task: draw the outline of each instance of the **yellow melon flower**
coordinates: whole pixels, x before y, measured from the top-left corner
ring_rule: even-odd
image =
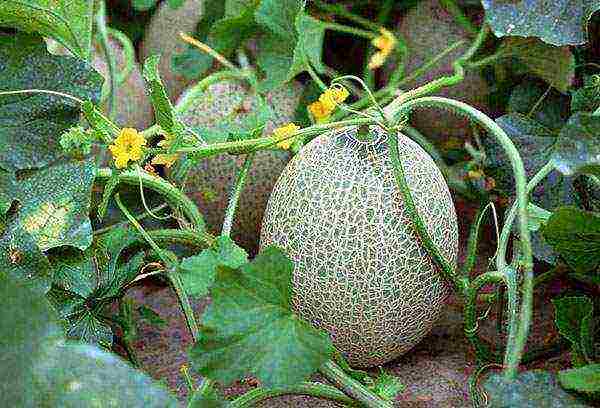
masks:
[[[344,87],[340,85],[336,85],[326,90],[320,95],[319,100],[309,105],[308,109],[315,119],[319,123],[327,120],[338,105],[343,102],[348,98],[349,94],[348,90]]]
[[[394,35],[389,31],[382,27],[380,30],[381,35],[372,40],[372,43],[379,51],[373,54],[368,64],[368,68],[372,70],[381,67],[392,51],[395,47],[396,43],[396,39]]]
[[[173,165],[175,161],[179,158],[179,154],[175,153],[173,154],[158,154],[153,158],[151,163],[155,165],[164,165],[169,168]],[[169,148],[174,138],[170,135],[166,135],[162,141],[158,142],[158,146],[165,148]]]
[[[129,161],[136,161],[141,159],[143,154],[142,147],[146,145],[146,141],[142,134],[138,133],[137,129],[129,128],[123,128],[116,139],[115,139],[113,144],[108,147],[114,159],[116,167],[120,169],[127,167]]]
[[[289,123],[285,125],[277,128],[273,130],[273,134],[277,140],[281,140],[277,144],[278,147],[285,150],[289,149],[295,140],[295,137],[293,137],[301,128],[293,123]]]

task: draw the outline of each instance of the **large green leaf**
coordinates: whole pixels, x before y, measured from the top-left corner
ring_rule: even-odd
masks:
[[[5,221],[0,221],[0,277],[5,274],[10,279],[26,285],[33,289],[37,292],[42,294],[48,291],[52,282],[52,276],[50,264],[47,258],[41,251],[33,239],[22,227],[17,221],[15,216],[11,216]]]
[[[0,167],[10,171],[43,167],[53,162],[63,155],[59,142],[60,135],[66,130],[78,124],[80,112],[79,104],[63,97],[41,94],[0,95]],[[9,36],[0,35],[0,91],[14,91],[30,89],[41,89],[66,93],[84,100],[99,101],[102,81],[102,77],[86,63],[73,57],[55,56],[48,53],[44,41],[39,37],[21,34]]]
[[[546,84],[540,81],[534,81],[530,78],[526,78],[523,82],[512,89],[507,108],[509,113],[519,113],[540,124],[553,133],[558,133],[567,121],[570,115],[569,106],[569,97],[554,90],[548,90]]]
[[[501,50],[515,57],[526,67],[528,71],[543,79],[557,89],[564,93],[569,89],[573,81],[575,74],[575,58],[568,46],[558,47],[547,44],[535,38],[529,38],[509,37],[503,43]]]
[[[296,17],[303,9],[303,5],[304,1],[300,0],[262,0],[256,12],[256,21],[276,35],[289,42],[294,42],[296,37],[294,30],[289,29],[295,25]]]
[[[61,162],[23,176],[18,180],[16,199],[20,202],[19,215],[19,222],[23,229],[31,235],[41,249],[45,250],[55,247],[67,245],[73,246],[83,250],[91,244],[92,238],[92,231],[91,224],[88,214],[90,209],[91,191],[95,176],[95,163],[91,160]]]
[[[304,380],[330,358],[333,352],[333,346],[327,334],[314,328],[293,313],[291,304],[292,292],[291,276],[294,268],[292,261],[277,248],[269,247],[252,261],[238,269],[219,268],[210,294],[213,301],[202,318],[203,329],[199,340],[191,350],[190,355],[194,368],[206,377],[226,384],[250,374],[258,378],[266,387],[287,386]]]
[[[93,245],[84,252],[68,249],[64,249],[53,253],[50,259],[54,270],[54,284],[48,295],[52,303],[62,317],[67,323],[67,332],[70,337],[93,344],[98,344],[109,347],[112,343],[113,332],[103,317],[105,306],[119,296],[124,286],[135,278],[143,263],[143,254],[137,254],[126,262],[119,262],[121,252],[136,239],[136,235],[127,228],[115,228],[98,239]]]
[[[54,38],[84,60],[90,59],[92,33],[93,1],[89,0],[3,0],[0,6],[0,26],[11,27],[30,33],[37,33]]]
[[[32,383],[33,365],[46,336],[60,331],[56,323],[56,316],[52,313],[43,295],[29,291],[10,279],[7,279],[0,274],[0,324],[1,330],[0,353],[2,360],[0,367],[0,406],[7,407],[35,407],[35,397],[31,392],[36,390]]]
[[[508,380],[500,373],[491,375],[483,382],[484,390],[487,395],[488,407],[493,408],[538,408],[542,407],[563,408],[584,408],[589,406],[584,403],[579,401],[561,388],[553,374],[540,370],[530,370],[532,371],[521,372],[515,380]]]
[[[579,112],[573,115],[569,120],[567,124],[561,131],[560,135],[553,158],[558,169],[565,174],[570,175],[577,173],[592,173],[598,175],[600,174],[600,116],[595,116],[591,114]]]
[[[559,46],[584,44],[587,40],[587,24],[593,13],[600,9],[600,0],[513,0],[509,1],[501,0],[481,0],[486,12],[486,20],[491,26],[495,34],[500,37],[507,36],[538,37],[550,44]]]
[[[558,379],[560,383],[565,389],[588,393],[600,391],[600,364],[592,364],[578,368],[563,370],[558,373]]]
[[[600,108],[600,75],[593,75],[584,77],[584,85],[572,93],[571,106],[571,110],[575,112],[577,111],[592,112]]]
[[[513,141],[523,160],[527,177],[530,178],[550,160],[557,138],[553,132],[523,114],[512,113],[501,117],[495,120]],[[573,178],[564,175],[557,171],[552,171],[535,189],[532,195],[534,203],[544,209],[549,210],[565,205],[572,205],[576,200],[576,192],[573,186]],[[483,141],[487,155],[487,163],[486,172],[496,180],[496,189],[509,198],[514,196],[514,180],[511,164],[505,152],[495,141],[488,138]],[[544,240],[539,232],[533,232],[532,237],[532,243],[535,257],[546,262],[555,263],[556,255]]]
[[[555,310],[555,323],[561,335],[567,339],[579,350],[581,343],[582,324],[593,314],[593,304],[589,298],[582,296],[567,296],[551,300]]]
[[[0,279],[0,326],[2,330],[0,376],[0,407],[58,407],[73,408],[85,406],[96,407],[176,407],[176,401],[165,389],[155,384],[149,376],[135,369],[115,355],[88,345],[64,343],[64,338],[56,322],[56,318],[43,296],[38,296],[12,282]]]
[[[202,296],[206,295],[214,280],[218,267],[225,267],[233,269],[239,268],[248,261],[248,255],[242,248],[238,246],[227,236],[220,236],[217,240],[214,248],[203,250],[200,254],[184,259],[181,263],[180,268],[181,278],[187,293],[193,296]]]
[[[600,217],[593,213],[582,211],[575,208],[566,207],[555,210],[545,226],[542,227],[542,232],[545,239],[573,270],[579,273],[591,272],[597,269],[600,265]]]

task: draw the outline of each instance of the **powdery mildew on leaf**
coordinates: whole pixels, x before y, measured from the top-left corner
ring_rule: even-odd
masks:
[[[336,347],[356,366],[370,366],[382,364],[409,350],[427,334],[442,309],[447,293],[447,286],[414,231],[395,181],[384,132],[372,126],[371,132],[378,140],[372,143],[356,141],[356,127],[320,136],[307,145],[288,165],[277,182],[268,204],[261,234],[261,248],[273,244],[283,247],[295,262],[294,280],[294,307],[299,315],[318,327],[329,332]],[[452,265],[456,262],[458,239],[456,215],[448,188],[439,170],[428,155],[413,141],[400,134],[399,140],[400,156],[416,205],[434,242]]]

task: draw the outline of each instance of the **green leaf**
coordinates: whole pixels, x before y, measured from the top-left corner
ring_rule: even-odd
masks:
[[[42,294],[31,292],[17,283],[0,275],[0,326],[2,330],[2,341],[0,345],[0,352],[2,356],[2,364],[0,364],[0,406],[11,407],[36,407],[34,394],[31,392],[36,390],[32,383],[33,365],[44,342],[44,338],[53,333],[60,333],[60,329],[56,323],[56,316],[52,312]],[[32,274],[35,269],[31,269]]]
[[[542,232],[545,239],[575,272],[582,273],[593,271],[597,269],[600,264],[600,217],[592,213],[586,212],[575,208],[564,207],[555,210],[546,225],[542,228]]]
[[[583,367],[571,369],[563,370],[558,373],[558,379],[563,388],[580,392],[585,392],[587,393],[600,391],[600,364],[591,364]]]
[[[552,89],[548,90],[546,84],[540,81],[534,81],[528,78],[512,89],[507,109],[509,113],[519,113],[535,121],[554,133],[559,131],[567,121],[570,113],[568,108],[569,100],[567,96]]]
[[[376,379],[374,385],[369,389],[385,401],[394,401],[398,395],[402,393],[407,387],[401,382],[399,378],[389,374],[382,370]]]
[[[0,405],[8,407],[76,407],[83,406],[122,407],[176,407],[176,401],[166,390],[158,386],[145,374],[134,369],[127,363],[113,354],[87,345],[65,343],[60,329],[56,323],[56,317],[43,296],[38,296],[13,282],[0,279],[0,326],[2,330],[2,341],[0,348],[3,360],[0,366]]]
[[[204,250],[198,255],[183,259],[180,268],[180,274],[183,285],[187,294],[191,296],[199,297],[207,295],[209,290],[213,283],[217,269],[220,264],[213,250]]]
[[[218,262],[222,265],[232,269],[236,269],[242,266],[248,262],[248,255],[244,249],[239,246],[228,236],[219,236],[216,240],[215,249]]]
[[[572,93],[571,106],[571,111],[578,111],[593,112],[599,108],[600,108],[600,75],[584,76],[584,86],[576,90]]]
[[[190,356],[196,370],[205,376],[225,384],[248,375],[256,376],[265,387],[288,386],[303,381],[332,356],[333,346],[327,334],[314,328],[308,323],[297,317],[292,310],[292,274],[294,267],[292,261],[277,248],[269,246],[251,262],[236,270],[219,268],[211,292],[212,302],[203,316],[203,328],[200,339],[191,349]]]
[[[236,269],[248,262],[248,254],[240,247],[228,236],[221,236],[217,238],[214,249],[205,249],[198,255],[187,258],[182,261],[180,268],[181,274],[181,278],[187,293],[193,296],[205,296],[208,292],[213,283],[218,268],[221,267]]]
[[[119,296],[124,286],[133,280],[138,273],[143,263],[144,253],[139,253],[130,258],[127,262],[119,262],[121,252],[135,240],[135,235],[127,228],[116,228],[97,239],[93,246],[84,252],[64,250],[52,254],[51,261],[55,271],[54,285],[48,295],[50,300],[61,316],[67,323],[67,332],[70,337],[93,344],[99,344],[108,347],[112,344],[113,332],[104,319],[104,307]]]
[[[183,131],[182,126],[177,119],[174,113],[174,110],[166,90],[160,78],[158,66],[160,59],[160,55],[154,55],[146,59],[143,72],[144,78],[148,84],[150,89],[150,95],[155,114],[157,124],[168,134],[175,135]]]
[[[507,380],[502,373],[495,373],[487,377],[483,383],[483,386],[487,395],[488,406],[491,408],[538,408],[542,407],[563,408],[586,408],[588,405],[580,401],[562,389],[558,383],[554,374],[540,370],[533,370],[519,373],[515,380],[511,379]]]
[[[555,322],[560,334],[567,339],[578,349],[580,349],[581,337],[581,331],[582,321],[587,317],[592,315],[593,311],[593,304],[589,298],[582,296],[574,297],[563,297],[552,300],[555,311]]]
[[[180,7],[184,4],[186,0],[167,0],[167,3],[171,9],[176,9]]]
[[[80,105],[66,98],[44,94],[0,95],[0,167],[10,171],[43,167],[62,156],[63,152],[58,142],[59,136],[65,131],[79,123]],[[102,81],[102,77],[83,61],[71,57],[55,56],[48,53],[42,38],[21,34],[11,36],[0,36],[0,92],[31,89],[41,89],[66,93],[84,100],[99,101]]]
[[[497,124],[505,131],[515,145],[523,160],[528,180],[550,160],[557,139],[553,132],[523,114],[512,113],[496,119]],[[553,171],[534,189],[532,201],[537,205],[549,211],[561,206],[574,204],[577,197],[572,178],[563,175],[557,171]],[[484,138],[483,143],[485,148],[487,161],[486,174],[494,178],[496,185],[496,190],[508,197],[513,197],[515,188],[511,164],[504,150],[494,140]],[[551,263],[556,262],[556,255],[548,244],[544,242],[540,233],[534,232],[532,236],[532,244],[535,258]]]
[[[492,28],[496,36],[501,37],[507,36],[538,37],[547,43],[558,46],[584,44],[587,40],[587,24],[593,13],[600,9],[600,0],[555,0],[551,2],[544,0],[515,0],[508,2],[501,0],[481,0],[486,12],[486,19]]]
[[[249,2],[241,11],[239,15],[227,17],[219,20],[212,27],[209,36],[209,44],[215,48],[219,52],[226,56],[230,56],[249,38],[257,31],[258,27],[255,22],[254,17],[254,13],[257,6],[257,2]]]
[[[42,250],[67,245],[76,247],[83,250],[91,244],[92,238],[92,231],[91,224],[88,214],[90,209],[91,191],[95,176],[95,166],[92,160],[63,162],[47,167],[20,178],[17,185],[18,191],[16,197],[20,203],[19,216],[18,222],[33,238]]]
[[[59,346],[45,354],[35,366],[36,376],[37,393],[44,406],[67,407],[79,407],[84,400],[86,406],[127,407],[177,407],[177,401],[165,388],[157,384],[146,374],[131,367],[131,365],[112,353],[106,352],[90,345],[80,344],[67,344]]]
[[[295,62],[294,58],[295,56],[294,52],[295,48],[293,43],[283,41],[282,38],[274,34],[266,33],[261,38],[258,44],[257,63],[261,70],[265,73],[266,77],[261,83],[261,90],[266,91],[274,89],[287,81],[293,75],[291,69]]]
[[[560,91],[566,93],[573,81],[575,74],[575,59],[568,46],[558,47],[547,44],[535,38],[529,38],[509,37],[503,43],[502,50],[509,53],[518,59],[531,72],[541,78]]]
[[[276,35],[289,42],[294,42],[296,38],[295,32],[289,28],[295,25],[297,15],[302,11],[304,2],[301,0],[262,0],[255,14],[256,18],[256,22],[267,28]]]
[[[0,279],[3,275],[7,275],[9,279],[19,282],[42,294],[47,292],[51,285],[52,281],[51,267],[49,261],[36,244],[32,237],[27,233],[17,221],[15,217],[11,217],[4,223],[0,220]]]
[[[552,214],[551,212],[544,209],[530,202],[527,207],[528,213],[528,226],[529,230],[533,232],[538,231],[541,227],[547,223]]]
[[[13,27],[29,33],[38,33],[42,35],[51,37],[61,43],[82,59],[89,61],[91,50],[93,8],[93,2],[88,0],[3,0],[0,10],[0,27]]]
[[[578,173],[583,173],[600,174],[600,116],[594,116],[590,114],[580,112],[573,115],[569,120],[566,126],[561,130],[553,158],[558,170],[567,175],[572,175]]]
[[[322,60],[325,31],[325,27],[324,23],[304,13],[299,13],[295,22],[295,26],[299,37],[295,51],[295,56],[302,52],[306,57],[308,61],[314,68],[317,72],[322,73],[326,71],[326,68]]]
[[[0,170],[0,217],[6,214],[13,202],[16,195],[16,182],[14,174]]]

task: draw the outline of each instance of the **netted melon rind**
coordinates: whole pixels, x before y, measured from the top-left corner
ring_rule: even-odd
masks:
[[[257,253],[261,223],[270,193],[281,172],[291,157],[287,151],[257,151],[242,194],[232,229],[232,238],[251,254]],[[189,126],[215,127],[224,117],[240,122],[247,112],[251,112],[256,102],[255,98],[250,95],[246,86],[238,81],[224,81],[211,85],[204,93],[193,87],[181,95],[176,106],[180,110],[179,117]],[[236,172],[243,163],[244,157],[224,154],[203,160],[190,173],[186,189],[189,196],[196,202],[204,216],[208,229],[214,232],[219,232],[223,222],[230,192],[235,179]],[[302,86],[295,81],[267,94],[266,99],[275,114],[275,119],[266,125],[264,134],[269,134],[274,128],[293,121],[295,111],[302,93]]]
[[[269,199],[261,233],[261,248],[274,244],[284,249],[294,260],[294,306],[299,315],[316,326],[329,332],[335,345],[347,358],[352,365],[365,367],[383,364],[409,350],[428,333],[441,311],[448,292],[447,286],[414,231],[395,181],[383,130],[372,126],[371,131],[379,135],[377,143],[358,142],[354,138],[357,128],[349,128],[320,136],[307,145],[290,162],[281,175]],[[420,213],[432,238],[443,254],[453,265],[456,261],[458,240],[456,215],[450,194],[442,175],[430,157],[412,139],[399,135],[399,151],[407,180]]]

